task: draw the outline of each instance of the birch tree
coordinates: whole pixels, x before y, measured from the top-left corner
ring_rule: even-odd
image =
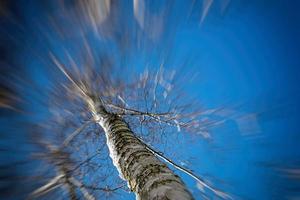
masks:
[[[209,128],[219,123],[206,118],[206,114],[215,110],[205,111],[184,92],[180,87],[185,83],[180,81],[180,74],[174,70],[165,68],[163,58],[159,66],[147,67],[141,72],[135,74],[133,69],[127,67],[127,71],[122,66],[124,59],[132,53],[130,44],[140,44],[141,40],[136,38],[143,36],[150,46],[156,46],[164,35],[163,28],[166,22],[163,17],[168,10],[163,8],[159,12],[154,14],[146,9],[144,1],[133,1],[133,14],[139,28],[138,37],[130,32],[129,26],[125,25],[122,20],[126,13],[122,12],[119,3],[109,1],[83,1],[68,10],[65,5],[61,8],[64,14],[63,20],[70,24],[71,30],[57,23],[62,19],[56,16],[49,16],[53,25],[52,30],[63,38],[80,37],[80,44],[75,43],[73,49],[78,50],[77,54],[62,47],[63,53],[57,53],[51,47],[44,61],[52,79],[52,88],[47,91],[47,100],[45,104],[50,113],[49,118],[39,124],[41,128],[37,134],[33,134],[33,141],[38,141],[38,145],[43,146],[45,153],[37,159],[47,161],[47,166],[52,169],[51,176],[40,182],[41,184],[32,191],[29,198],[41,198],[45,195],[53,193],[59,188],[66,193],[68,199],[99,199],[108,194],[121,190],[126,190],[124,183],[135,193],[137,199],[148,200],[160,199],[185,200],[194,199],[190,191],[179,176],[173,170],[178,169],[193,178],[204,189],[203,198],[207,196],[204,191],[209,191],[215,196],[223,198],[230,198],[230,196],[213,187],[189,169],[183,167],[169,158],[159,150],[153,147],[158,142],[162,144],[169,139],[167,133],[177,133],[184,132],[197,135],[207,140],[211,139]],[[108,155],[122,180],[109,181],[108,165],[102,164],[107,162]],[[105,51],[99,50],[95,46],[111,44],[117,50]],[[99,43],[95,44],[89,39],[88,35],[91,30]],[[105,144],[108,150],[102,149]]]
[[[155,132],[159,132],[165,126],[170,127],[174,131],[188,130],[191,132],[199,133],[206,139],[210,137],[204,126],[201,126],[197,120],[202,113],[194,107],[191,112],[187,109],[192,105],[178,105],[174,101],[178,100],[180,96],[176,98],[165,112],[154,112],[154,110],[159,110],[162,103],[158,100],[168,101],[168,97],[171,93],[172,84],[170,80],[165,79],[164,69],[160,68],[158,72],[154,73],[144,72],[139,78],[133,79],[133,83],[122,82],[116,78],[109,77],[107,72],[98,73],[94,67],[90,67],[69,71],[53,56],[51,56],[55,65],[65,77],[68,82],[63,86],[64,94],[70,94],[68,105],[72,109],[81,107],[82,113],[84,117],[90,116],[89,122],[96,123],[100,127],[95,127],[93,131],[100,132],[100,137],[105,135],[107,146],[109,150],[109,155],[121,178],[126,181],[128,186],[136,195],[137,199],[193,199],[191,194],[179,176],[174,173],[161,159],[162,159],[174,167],[186,173],[195,179],[198,183],[218,196],[224,198],[230,198],[226,194],[210,186],[197,176],[187,169],[183,168],[154,149],[143,141],[146,135],[134,133],[129,124],[134,124],[145,125],[155,131],[152,135],[160,135]],[[59,175],[53,180],[64,178],[66,187],[73,199],[75,196],[71,189],[75,186],[86,189],[83,183],[79,183],[75,184],[73,177],[66,176],[66,172],[59,167]],[[128,105],[130,101],[125,100],[127,95],[133,97],[135,102],[139,100],[139,94],[143,94],[140,98],[144,103],[149,104],[149,109],[145,111],[130,107]],[[65,148],[84,129],[87,124],[84,124],[81,128],[66,136],[62,144]],[[32,194],[40,193],[45,188],[52,187],[51,182],[42,187]],[[124,93],[124,88],[130,89],[131,93]],[[67,112],[73,115],[76,111],[71,110]],[[85,190],[82,194],[89,194]],[[146,92],[150,90],[151,96]],[[170,78],[174,78],[172,74]]]

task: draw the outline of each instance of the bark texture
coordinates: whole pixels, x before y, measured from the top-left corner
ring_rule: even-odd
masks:
[[[106,137],[111,159],[118,170],[121,177],[127,181],[130,188],[136,195],[136,199],[147,200],[192,200],[193,198],[182,181],[179,176],[175,175],[165,164],[158,159],[147,149],[145,145],[136,138],[125,121],[116,115],[106,112],[100,102],[92,101],[88,103],[95,119],[105,131]]]

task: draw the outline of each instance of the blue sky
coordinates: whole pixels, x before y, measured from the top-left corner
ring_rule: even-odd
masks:
[[[202,1],[197,1],[191,9],[189,1],[176,1],[170,15],[166,17],[165,32],[156,44],[147,39],[142,40],[142,49],[136,48],[135,43],[125,63],[131,66],[137,66],[132,71],[142,71],[148,62],[156,69],[163,59],[168,67],[174,69],[183,76],[190,72],[197,76],[192,80],[188,78],[184,89],[188,94],[197,98],[205,109],[225,108],[225,110],[211,117],[226,121],[212,129],[213,141],[208,141],[188,135],[181,135],[183,143],[173,150],[178,152],[175,158],[188,163],[188,167],[211,182],[218,188],[230,193],[236,199],[295,199],[300,198],[299,174],[291,174],[291,169],[299,169],[300,161],[298,121],[299,123],[300,93],[298,81],[300,77],[300,61],[299,57],[300,47],[300,18],[298,9],[300,5],[297,1],[231,1],[224,13],[220,12],[221,1],[214,1],[204,21],[200,23]],[[34,52],[43,57],[52,52],[63,60],[63,47],[74,54],[78,53],[75,47],[82,42],[80,36],[74,32],[78,29],[75,24],[68,26],[71,37],[65,40],[60,39],[48,23],[47,12],[57,14],[55,4],[50,3],[43,6],[35,1],[20,1],[19,5],[14,6],[19,27],[12,22],[7,22],[1,30],[4,37],[15,37],[18,41],[18,51],[15,58],[26,76],[31,77],[39,88],[51,87],[47,75],[48,71],[41,66],[45,60],[36,58]],[[122,63],[123,55],[117,55],[118,47],[108,42],[97,43],[92,33],[87,33],[96,50],[111,53]],[[186,175],[181,174],[196,198],[200,199],[200,193],[196,186],[196,182]],[[132,4],[123,2],[124,21],[133,19],[133,13],[129,11]],[[27,97],[33,101],[47,97],[37,97],[39,93],[34,91]],[[149,7],[154,11],[159,10],[162,6],[158,1]],[[1,127],[8,129],[14,125],[3,125],[8,119],[1,117]],[[135,22],[120,22],[120,24],[135,27]],[[22,131],[18,129],[12,129],[17,133]],[[133,29],[132,38],[136,36]],[[62,21],[63,26],[69,25]],[[32,109],[40,110],[37,106]],[[35,118],[25,120],[37,120]],[[130,194],[128,199],[133,198]]]
[[[299,185],[296,180],[289,180],[281,174],[279,168],[297,168],[299,153],[298,147],[299,132],[296,127],[298,119],[297,114],[299,98],[299,90],[297,82],[299,78],[299,19],[297,3],[284,1],[262,2],[258,1],[246,2],[241,1],[238,3],[233,1],[228,9],[225,16],[221,17],[212,11],[207,17],[202,26],[182,33],[179,38],[179,45],[183,47],[186,52],[191,51],[198,55],[198,63],[195,67],[201,72],[198,85],[190,89],[197,92],[203,103],[209,107],[227,106],[241,104],[238,110],[239,112],[254,113],[260,130],[258,134],[242,137],[234,121],[228,121],[225,126],[216,128],[215,132],[218,138],[216,142],[221,146],[225,147],[225,151],[210,151],[201,145],[196,145],[199,150],[199,172],[204,168],[211,174],[217,174],[225,180],[231,180],[233,184],[231,189],[233,193],[239,194],[242,199],[288,199],[300,195],[296,192]],[[222,158],[223,162],[217,160]]]

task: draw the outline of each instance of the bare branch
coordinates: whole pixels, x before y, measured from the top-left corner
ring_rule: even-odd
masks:
[[[31,193],[30,196],[35,197],[35,198],[39,196],[43,195],[53,190],[61,185],[60,180],[65,176],[61,174],[62,175],[59,175],[50,180],[48,183],[42,186]]]
[[[122,184],[118,186],[113,188],[107,186],[105,187],[99,187],[87,185],[84,185],[84,187],[90,189],[94,190],[98,190],[106,192],[115,192],[117,190],[121,189],[126,186],[126,184]]]
[[[70,177],[69,179],[72,184],[79,188],[79,189],[83,195],[86,200],[95,200],[95,198],[90,194],[89,193],[81,182],[80,182],[73,177]]]
[[[53,54],[50,54],[50,56],[54,62],[55,64],[62,72],[74,85],[79,92],[83,94],[82,95],[85,97],[89,97],[88,96],[83,90],[71,77],[64,68],[62,64],[57,60]]]
[[[173,161],[168,158],[161,153],[155,150],[147,144],[141,139],[139,137],[135,136],[140,142],[146,146],[146,148],[156,156],[162,159],[177,169],[185,173],[193,178],[200,184],[204,187],[208,188],[210,190],[218,196],[225,199],[232,199],[232,197],[225,193],[214,188],[206,183],[205,182],[205,181],[195,174],[189,170],[185,168],[180,166]]]
[[[64,147],[68,146],[69,143],[79,134],[93,121],[87,121],[87,122],[77,129],[65,139],[62,145],[62,147]]]

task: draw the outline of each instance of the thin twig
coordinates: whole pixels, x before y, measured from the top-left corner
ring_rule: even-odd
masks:
[[[195,174],[189,170],[185,168],[180,166],[162,154],[163,153],[158,152],[151,147],[147,144],[141,139],[137,136],[135,136],[141,143],[145,145],[146,148],[156,156],[162,159],[173,166],[174,167],[192,177],[193,178],[197,181],[203,186],[207,188],[217,195],[217,196],[221,197],[225,199],[232,199],[229,195],[210,186],[202,179]]]
[[[109,103],[104,103],[107,105],[110,107],[111,107],[122,110],[126,112],[126,111],[130,113],[132,115],[143,115],[152,116],[150,117],[155,116],[168,116],[172,114],[173,113],[168,112],[162,113],[154,113],[141,111],[134,109],[126,107],[124,107],[117,105]]]
[[[127,185],[125,184],[121,184],[121,185],[114,188],[106,187],[99,187],[87,185],[84,185],[85,187],[86,188],[94,190],[100,190],[106,192],[113,192],[124,187],[125,186]]]

